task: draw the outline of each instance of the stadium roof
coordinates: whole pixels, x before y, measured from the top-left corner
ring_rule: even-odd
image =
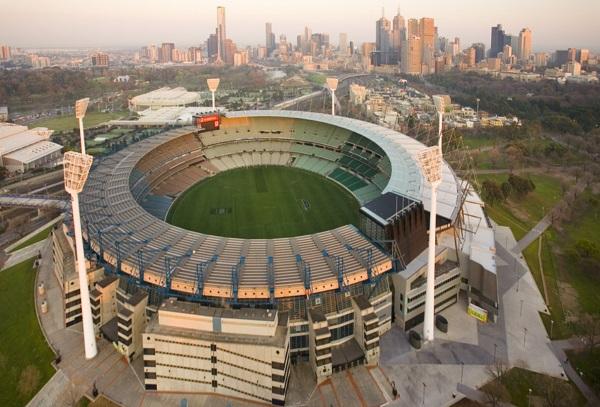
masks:
[[[198,92],[189,92],[183,87],[172,88],[164,87],[141,95],[133,97],[130,102],[133,106],[147,106],[153,108],[171,106],[182,106],[198,102],[201,100],[200,96]]]
[[[108,123],[112,125],[123,126],[158,126],[184,124],[188,125],[192,123],[192,117],[197,114],[213,113],[214,111],[212,107],[200,107],[196,106],[192,107],[171,106],[157,109],[148,109],[138,112],[139,116],[138,120],[113,120]],[[223,112],[223,108],[218,108],[216,109]]]
[[[389,181],[382,193],[391,192],[408,197],[422,202],[426,210],[430,211],[431,188],[422,175],[417,162],[417,154],[427,146],[418,141],[401,133],[373,124],[346,117],[307,112],[289,111],[240,111],[227,113],[226,117],[271,117],[294,118],[321,122],[347,129],[369,139],[382,148],[389,158],[392,166],[392,173]],[[437,206],[438,215],[453,221],[458,214],[460,206],[460,186],[458,180],[449,165],[444,161],[442,172],[442,181],[437,191]]]

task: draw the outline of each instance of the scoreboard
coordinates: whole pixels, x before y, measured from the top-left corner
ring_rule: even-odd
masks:
[[[212,114],[197,115],[193,116],[193,121],[195,126],[204,130],[218,130],[220,126],[220,115],[217,113],[210,113]]]

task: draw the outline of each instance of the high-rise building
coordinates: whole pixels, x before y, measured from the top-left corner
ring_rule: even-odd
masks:
[[[400,10],[399,8],[396,17],[395,15],[392,22],[391,45],[392,51],[395,58],[399,61],[400,59],[402,43],[406,40],[406,26],[404,17],[400,14]]]
[[[411,18],[412,19],[408,19],[407,25],[406,29],[407,29],[406,37],[407,39],[412,36],[419,36],[420,31],[419,28],[419,22],[417,19]]]
[[[272,24],[268,21],[265,26],[266,30],[266,40],[267,56],[269,56],[275,49],[275,35],[272,31]]]
[[[518,58],[522,61],[528,61],[530,56],[532,52],[532,33],[529,28],[525,28],[521,30],[519,35]]]
[[[412,35],[405,41],[402,47],[401,69],[403,73],[417,75],[422,73],[422,41],[420,37]]]
[[[10,60],[11,58],[11,49],[10,47],[6,45],[2,45],[1,47],[0,45],[0,60]]]
[[[489,53],[489,58],[495,58],[498,53],[502,52],[502,49],[505,44],[505,32],[501,24],[499,24],[496,26],[491,28],[491,43]]]
[[[217,9],[217,62],[224,62],[228,59],[226,47],[226,29],[225,12],[225,8],[220,5]]]
[[[376,44],[372,42],[367,42],[362,44],[361,51],[361,58],[362,66],[364,70],[369,71],[373,64],[374,55],[376,48]]]
[[[165,63],[172,62],[172,54],[175,47],[174,43],[162,43],[161,49],[160,62]]]
[[[587,49],[581,49],[577,51],[577,56],[576,58],[579,63],[582,64],[582,65],[587,63],[589,59],[589,50]]]
[[[207,54],[210,60],[213,61],[217,59],[218,51],[218,41],[216,31],[214,34],[210,34],[208,39],[207,40],[206,44],[207,50]]]
[[[577,51],[577,49],[575,48],[569,48],[567,51],[567,57],[568,61],[566,62],[571,62],[576,61]]]
[[[339,51],[341,55],[348,55],[348,40],[347,33],[340,33],[339,36]]]
[[[435,26],[433,18],[421,18],[419,22],[419,35],[421,39],[422,63],[427,65],[427,71],[434,70],[434,62],[435,32]]]
[[[389,63],[389,54],[391,50],[391,22],[383,16],[376,22],[376,56],[375,65],[384,65]]]
[[[543,52],[539,52],[535,54],[534,61],[536,67],[543,67],[547,66],[548,62],[548,54]]]
[[[108,54],[97,52],[97,53],[93,54],[91,58],[92,66],[102,68],[108,68],[109,64],[109,58]]]
[[[464,51],[463,63],[467,66],[470,67],[474,67],[476,63],[476,55],[477,51],[474,47],[470,47]]]
[[[155,45],[150,45],[149,48],[149,58],[152,63],[158,62],[160,58],[159,54],[159,50],[157,46]]]
[[[485,45],[482,43],[475,43],[471,45],[473,46],[471,47],[475,49],[476,56],[475,54],[476,63],[478,63],[485,59]]]
[[[311,42],[312,38],[312,31],[309,27],[305,27],[304,32],[304,34],[302,38],[302,52],[305,54],[310,54],[312,50],[312,46]]]

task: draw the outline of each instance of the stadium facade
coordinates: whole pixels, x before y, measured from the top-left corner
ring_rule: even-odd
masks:
[[[426,147],[408,136],[375,125],[348,118],[294,111],[243,111],[224,114],[218,130],[207,131],[194,127],[179,128],[151,137],[96,163],[81,196],[84,231],[91,269],[104,268],[108,277],[92,275],[94,313],[98,332],[111,340],[129,358],[143,357],[147,391],[212,392],[267,403],[284,404],[292,362],[308,361],[318,382],[335,372],[361,364],[377,365],[379,358],[379,338],[395,324],[407,330],[419,324],[423,317],[428,215],[430,190],[417,165],[416,154]],[[163,221],[174,199],[198,181],[229,169],[261,165],[292,166],[317,173],[345,187],[361,204],[359,227],[348,225],[315,234],[274,239],[240,239],[209,235],[181,229]],[[498,308],[493,231],[477,194],[444,163],[442,183],[438,190],[438,221],[436,257],[436,313],[457,302],[461,291],[493,320]],[[62,237],[53,240],[65,247]]]

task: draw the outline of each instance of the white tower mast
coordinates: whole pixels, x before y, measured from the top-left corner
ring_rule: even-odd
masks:
[[[442,155],[442,131],[443,113],[445,108],[445,104],[443,98],[438,96],[434,96],[434,100],[439,119],[438,126],[438,134],[439,136],[438,145],[427,148],[418,153],[418,159],[423,175],[431,187],[430,221],[429,230],[428,257],[426,283],[426,292],[423,333],[425,341],[433,341],[434,337],[434,320],[435,298],[435,243],[437,224],[436,220],[437,214],[437,189],[441,181]]]
[[[83,122],[89,102],[89,98],[85,98],[76,101],[75,108],[75,113],[77,120],[78,118],[80,135],[81,151],[82,154],[86,154],[85,146],[84,129]]]
[[[331,91],[332,101],[332,107],[331,105],[332,112],[332,116],[335,116],[335,90],[337,89],[338,83],[338,79],[336,78],[330,77],[326,79],[327,86],[330,91]]]
[[[93,160],[92,156],[72,151],[64,153],[64,176],[65,190],[71,195],[74,229],[76,253],[76,259],[80,288],[84,344],[85,355],[86,359],[93,359],[97,354],[97,349],[91,310],[88,282],[84,256],[80,214],[78,195],[82,190],[88,176]]]
[[[212,109],[216,111],[215,97],[215,93],[218,88],[220,82],[220,78],[210,78],[208,79],[207,80],[207,84],[212,95]]]

